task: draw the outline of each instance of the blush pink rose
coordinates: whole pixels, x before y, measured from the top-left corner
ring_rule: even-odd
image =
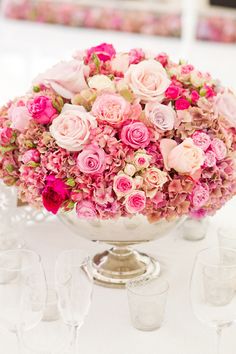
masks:
[[[203,187],[202,185],[197,185],[194,189],[192,193],[191,198],[192,203],[195,208],[200,208],[204,206],[207,202],[209,200],[210,194],[209,196],[209,191],[207,187]]]
[[[139,171],[149,167],[151,159],[151,156],[147,154],[141,150],[142,151],[137,151],[134,156],[133,162],[135,166],[137,171]]]
[[[13,138],[13,130],[11,128],[8,127],[0,129],[0,145],[5,146],[10,144]]]
[[[226,91],[226,92],[218,94],[215,99],[215,113],[220,116],[224,118],[228,124],[229,128],[230,127],[236,128],[236,97],[233,93],[229,92]]]
[[[121,139],[123,143],[127,145],[132,147],[133,149],[144,148],[148,146],[150,142],[150,136],[148,128],[146,127],[144,123],[137,121],[130,121],[130,122],[126,124],[122,127],[121,134]]]
[[[88,88],[86,80],[86,76],[88,76],[88,71],[89,69],[85,66],[83,62],[78,60],[72,60],[68,61],[60,62],[44,73],[37,76],[33,81],[33,85],[43,84],[51,87],[58,94],[63,97],[67,99],[72,99],[75,95],[83,90]]]
[[[156,128],[162,130],[160,131],[165,131],[172,130],[174,126],[176,118],[176,114],[172,107],[158,103],[157,103],[150,102],[146,104],[145,109],[145,114],[148,119]]]
[[[114,191],[119,198],[124,196],[128,194],[134,190],[134,179],[131,177],[123,173],[120,174],[114,177],[113,188]]]
[[[125,198],[125,206],[128,213],[134,214],[139,213],[145,208],[146,204],[146,197],[144,192],[142,191],[136,190],[131,193]]]
[[[160,63],[152,59],[144,60],[137,64],[130,65],[130,66],[125,75],[125,79],[128,84],[136,96],[144,103],[151,101],[157,101],[161,102],[164,98],[165,91],[169,86],[171,82],[168,76],[166,71]]]
[[[56,215],[58,211],[65,201],[69,198],[70,194],[70,190],[69,192],[68,187],[62,180],[57,178],[53,175],[51,175],[47,177],[46,185],[42,192],[42,196],[43,204],[46,209]]]
[[[182,97],[175,101],[175,106],[176,110],[185,110],[189,108],[190,107],[190,103],[187,99]]]
[[[29,111],[29,112],[35,121],[40,124],[47,124],[51,123],[54,118],[55,118],[57,114],[57,110],[53,107],[52,102],[48,97],[42,96],[38,96],[31,100],[27,103],[27,107]]]
[[[116,94],[110,93],[104,93],[97,97],[93,105],[91,113],[101,122],[107,123],[113,126],[118,126],[125,120],[126,120],[130,111],[130,104],[121,96]]]
[[[202,131],[196,131],[192,136],[193,141],[195,145],[199,147],[204,151],[206,151],[209,147],[211,143],[211,139],[210,136]]]
[[[180,144],[176,146],[169,150],[162,149],[162,154],[168,153],[163,160],[166,160],[166,164],[169,169],[173,168],[173,169],[182,174],[187,174],[192,175],[203,165],[204,161],[204,153],[201,148],[195,145],[191,138],[187,138]],[[162,139],[165,140],[173,140],[169,139]]]
[[[59,146],[69,151],[80,151],[87,142],[89,138],[91,129],[97,127],[97,123],[95,117],[86,111],[84,107],[75,105],[65,104],[60,115],[54,119],[50,128],[50,132],[57,144]]]
[[[20,102],[15,105],[14,103],[9,109],[8,112],[9,119],[12,121],[11,126],[12,128],[17,130],[21,132],[24,132],[27,128],[29,124],[30,120],[32,120],[32,118],[28,111],[27,107],[21,102]]]
[[[105,157],[106,157],[105,153],[103,149],[95,145],[89,145],[84,148],[82,152],[78,155],[77,160],[77,166],[81,172],[85,173],[86,174],[100,174],[104,171],[106,166]]]
[[[167,177],[167,173],[155,167],[150,167],[152,168],[147,169],[142,176],[144,180],[144,183],[148,190],[149,189],[153,189],[160,188],[166,183],[168,179]]]
[[[77,203],[76,207],[76,211],[78,218],[90,220],[96,218],[97,215],[95,207],[93,203],[89,201],[82,200],[82,201]]]
[[[215,166],[216,164],[216,156],[214,152],[209,150],[205,154],[204,167],[206,167],[210,168]]]
[[[224,142],[217,138],[214,138],[211,143],[211,149],[214,153],[216,157],[217,160],[221,160],[225,158],[227,154],[227,149],[225,144],[224,143]]]
[[[40,154],[38,150],[36,149],[31,149],[27,151],[23,154],[22,158],[22,162],[25,164],[30,163],[28,162],[33,162],[38,163],[40,160]]]
[[[89,61],[90,61],[94,53],[95,54],[96,54],[99,59],[100,60],[104,62],[105,62],[112,59],[116,54],[116,52],[112,44],[103,43],[99,45],[91,48],[87,50],[87,55],[86,60]]]

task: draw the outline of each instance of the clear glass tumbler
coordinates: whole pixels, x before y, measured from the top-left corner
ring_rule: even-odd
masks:
[[[167,281],[159,277],[155,277],[155,278],[143,280],[139,281],[140,280],[129,281],[127,285],[127,289],[129,306],[131,319],[133,326],[137,329],[145,331],[151,331],[160,328],[163,322],[166,305],[169,286]]]

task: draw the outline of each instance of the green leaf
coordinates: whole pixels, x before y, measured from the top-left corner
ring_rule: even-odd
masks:
[[[4,154],[8,152],[12,151],[16,149],[16,146],[12,145],[8,146],[0,146],[0,153]]]
[[[6,164],[6,169],[8,173],[12,173],[14,170],[14,166],[12,164],[8,164],[7,166]]]
[[[97,53],[93,53],[92,58],[93,61],[95,65],[97,70],[99,71],[101,62],[100,61],[97,55],[95,54]]]
[[[31,161],[27,163],[27,166],[35,168],[39,166],[40,164],[33,161]]]
[[[74,179],[72,178],[68,178],[66,182],[66,186],[67,185],[71,187],[74,187],[76,184]]]
[[[33,91],[36,93],[40,92],[40,87],[38,86],[33,86]]]
[[[120,91],[121,96],[127,100],[128,102],[132,102],[134,97],[131,91],[127,89],[124,89]]]

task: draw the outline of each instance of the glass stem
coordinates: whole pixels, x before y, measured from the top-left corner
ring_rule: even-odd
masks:
[[[16,334],[17,340],[18,354],[22,354],[22,338],[20,330],[17,330]]]
[[[71,354],[78,354],[78,339],[80,326],[73,326],[72,329],[72,340],[71,347],[72,349]]]
[[[220,354],[221,345],[222,329],[221,327],[217,327],[216,334],[217,332],[217,349],[216,354]]]

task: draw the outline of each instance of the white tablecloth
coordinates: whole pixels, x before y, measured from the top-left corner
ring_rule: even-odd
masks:
[[[212,219],[209,235],[204,241],[192,242],[185,241],[176,235],[171,235],[155,242],[137,246],[143,250],[149,251],[160,259],[164,276],[170,281],[170,291],[166,314],[166,321],[160,330],[152,332],[140,332],[131,327],[129,318],[126,291],[108,289],[96,286],[90,313],[81,331],[80,340],[80,354],[208,354],[215,353],[215,332],[197,321],[192,313],[189,301],[189,280],[194,258],[198,250],[209,245],[216,244],[215,226],[222,224],[236,225],[235,215],[236,201],[230,203]],[[212,72],[216,77],[220,77],[226,85],[235,85],[235,77],[234,70],[236,55],[236,46],[228,46],[205,43],[193,43],[188,49],[178,40],[90,30],[85,30],[12,22],[1,20],[0,27],[0,105],[13,96],[23,94],[28,87],[32,77],[61,58],[68,57],[76,49],[81,49],[105,41],[112,42],[120,49],[127,49],[131,47],[142,47],[156,52],[166,51],[177,58],[186,52],[192,63],[201,68]],[[59,221],[55,220],[29,227],[25,232],[26,245],[39,253],[42,257],[46,270],[54,267],[55,260],[60,251],[76,247],[85,249],[91,254],[104,246],[91,243],[75,236],[63,225]],[[233,327],[225,331],[223,338],[223,347],[222,354],[235,354],[236,342],[235,338],[236,328]],[[0,333],[0,354],[16,354],[16,345],[13,335]],[[41,329],[45,324],[28,333],[29,338],[38,332],[38,342],[50,341],[50,335],[40,338]],[[61,327],[58,333],[58,342],[63,339],[65,328]],[[48,354],[53,352],[43,352]]]

